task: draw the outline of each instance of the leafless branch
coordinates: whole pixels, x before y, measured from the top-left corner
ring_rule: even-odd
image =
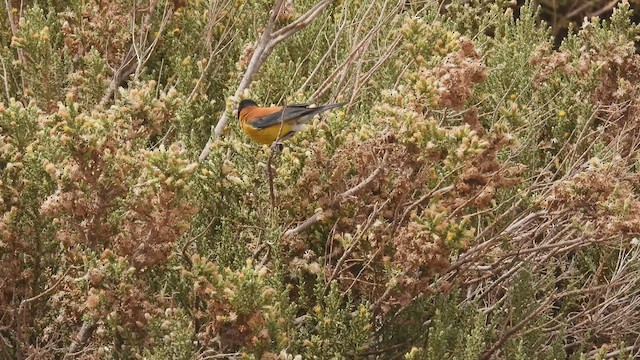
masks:
[[[311,97],[318,98],[334,87],[340,92],[342,84],[345,80],[349,71],[356,60],[362,57],[367,51],[369,47],[380,34],[382,27],[389,24],[391,20],[402,7],[404,3],[403,1],[397,1],[392,9],[388,11],[381,11],[374,25],[368,30],[363,29],[363,21],[357,23],[355,32],[353,30],[353,38],[350,52],[346,57],[324,81],[318,87]],[[378,67],[384,63],[395,50],[399,42],[397,37],[394,45],[393,43],[385,48],[385,55],[379,56],[373,67],[362,77],[355,76],[356,85],[354,85],[350,102],[356,98],[352,95],[359,93],[361,87],[356,84],[365,83],[365,78],[370,78],[376,70],[370,70]],[[376,3],[371,3],[360,18],[365,19],[370,17]],[[382,8],[386,9],[389,1],[384,1]],[[365,36],[360,37],[362,32]]]
[[[385,152],[382,160],[379,166],[365,179],[357,185],[340,194],[340,198],[344,200],[354,195],[359,192],[367,186],[380,175],[386,165],[388,152]]]
[[[325,296],[329,293],[331,283],[337,276],[342,269],[343,264],[353,251],[366,232],[374,221],[378,215],[380,210],[385,207],[389,200],[386,200],[383,204],[379,206],[375,206],[373,211],[369,215],[366,221],[358,230],[353,239],[349,244],[340,258],[336,264],[332,273],[326,281],[324,292]]]
[[[322,219],[325,214],[322,209],[318,209],[313,215],[297,226],[288,230],[284,233],[284,237],[290,237],[296,235],[305,231],[317,222]]]
[[[569,12],[565,17],[569,19],[583,13],[588,9],[593,6],[595,2],[588,1],[583,3],[582,5]],[[588,17],[597,16],[601,15],[601,14],[611,10],[620,0],[611,0],[601,8],[592,12]],[[579,4],[581,2],[576,2]]]
[[[0,57],[0,61],[2,65],[3,73],[3,82],[5,89],[5,94],[7,101],[11,98],[10,92],[9,90],[8,75],[5,62],[3,57],[1,55]]]
[[[493,344],[480,358],[484,360],[490,359],[495,352],[502,347],[507,340],[517,333],[544,311],[548,309],[549,305],[561,298],[571,296],[597,292],[609,287],[609,283],[604,285],[591,287],[589,288],[573,290],[564,292],[548,297],[540,303],[541,304],[532,311],[523,319],[515,325],[504,332],[498,341]]]
[[[68,348],[67,353],[64,357],[64,359],[71,358],[75,356],[82,348],[90,338],[97,327],[97,325],[93,323],[88,321],[84,321],[80,329]]]
[[[388,283],[384,293],[377,299],[375,303],[370,306],[369,310],[372,314],[378,311],[384,302],[388,299],[391,294],[391,293],[395,287],[393,281],[392,281]]]
[[[14,19],[13,10],[11,5],[10,0],[5,0],[5,4],[7,13],[7,16],[12,34],[12,36],[17,37],[18,27]],[[18,59],[23,67],[26,66],[26,59],[22,50],[18,48],[17,50]],[[21,75],[22,87],[26,89],[26,84],[24,79]],[[22,7],[20,10],[20,16],[22,16],[21,11],[22,13]],[[6,80],[6,73],[5,75],[5,82]]]
[[[211,1],[209,7],[209,18],[205,37],[205,41],[207,41],[209,56],[207,62],[186,101],[190,102],[193,100],[203,81],[207,75],[215,57],[223,52],[233,41],[238,31],[236,30],[234,35],[230,35],[235,27],[234,23],[238,21],[238,17],[234,16],[228,16],[227,21],[224,27],[223,33],[218,37],[218,41],[213,44],[212,37],[213,28],[219,23],[220,19],[224,16],[225,12],[224,10],[233,5],[233,1],[227,0],[223,3],[216,1]],[[219,60],[214,63],[219,63]]]
[[[602,359],[606,360],[607,359],[613,359],[622,354],[622,353],[626,353],[628,356],[630,352],[636,351],[636,352],[631,354],[633,358],[637,358],[638,354],[637,350],[640,349],[640,344],[636,344],[634,345],[628,346],[622,349],[617,350],[608,352],[603,355],[600,354],[600,350],[596,350],[590,351],[587,355],[586,359],[589,360]]]
[[[238,359],[242,357],[243,353],[239,352],[233,353],[222,353],[212,349],[208,349],[199,354],[197,358],[199,360],[220,359],[231,360]]]

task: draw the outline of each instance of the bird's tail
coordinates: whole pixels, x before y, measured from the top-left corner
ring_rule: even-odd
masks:
[[[312,108],[313,111],[308,115],[313,116],[324,112],[338,107],[343,106],[347,103],[346,102],[342,102],[340,103],[328,104],[316,107],[317,108]]]

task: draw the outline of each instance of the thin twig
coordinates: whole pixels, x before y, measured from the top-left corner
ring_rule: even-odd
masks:
[[[275,191],[274,188],[274,170],[272,166],[272,163],[275,152],[273,148],[272,149],[269,155],[266,166],[267,168],[268,182],[271,205],[272,215],[276,205]]]
[[[603,359],[605,360],[614,358],[622,353],[627,353],[635,350],[640,349],[640,343],[635,345],[627,346],[627,347],[613,351],[607,353],[603,355],[599,355],[600,350],[594,350],[588,353],[586,359],[588,360]],[[633,358],[639,354],[635,353]]]
[[[151,56],[167,24],[170,20],[173,14],[173,10],[165,7],[165,11],[158,31],[150,45],[141,51],[139,47],[145,45],[147,41],[149,32],[151,29],[151,24],[157,3],[157,0],[150,0],[149,6],[140,26],[139,39],[140,37],[140,44],[136,43],[135,20],[135,8],[132,15],[132,41],[131,45],[118,69],[115,70],[113,76],[105,93],[99,103],[100,106],[104,106],[109,103],[124,80],[132,74],[135,73],[136,78],[141,74],[142,68]]]
[[[2,65],[3,73],[3,81],[5,89],[5,94],[8,102],[11,97],[9,89],[8,79],[8,75],[4,59],[1,55],[0,57],[0,61]]]
[[[13,17],[12,7],[10,1],[11,0],[5,0],[5,4],[7,13],[7,16],[12,34],[13,37],[17,37],[18,27]],[[22,49],[18,48],[16,51],[21,65],[25,68],[27,63],[24,53]],[[26,89],[27,85],[24,76],[20,76],[22,88]],[[20,13],[19,17],[22,17],[22,6],[21,4]]]
[[[365,179],[361,182],[355,186],[339,195],[339,196],[343,201],[350,197],[359,192],[367,186],[381,174],[384,169],[386,165],[388,152],[385,152],[383,156],[382,160],[379,166]]]
[[[18,309],[16,329],[16,341],[17,351],[16,353],[18,360],[23,360],[25,355],[24,348],[28,347],[28,343],[24,344],[23,336],[25,331],[23,328],[25,320],[25,314],[27,306],[28,305],[48,296],[53,293],[66,277],[71,270],[78,268],[75,266],[69,266],[55,284],[44,291],[30,298],[21,301]]]
[[[495,352],[504,345],[504,343],[540,314],[543,310],[547,309],[549,304],[557,299],[554,297],[549,297],[544,301],[533,311],[523,319],[514,326],[505,331],[499,340],[480,357],[481,360],[486,360],[490,359]]]
[[[349,245],[340,258],[336,264],[332,273],[326,281],[324,292],[325,296],[329,293],[331,283],[337,276],[342,270],[342,266],[346,260],[356,247],[358,243],[362,238],[373,222],[378,215],[380,210],[388,204],[389,200],[387,200],[380,206],[375,206],[374,209],[368,217],[364,225],[359,228],[353,240]]]

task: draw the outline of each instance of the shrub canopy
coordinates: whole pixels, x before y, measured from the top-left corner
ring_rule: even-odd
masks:
[[[553,37],[561,31],[540,21],[538,8],[530,3],[518,6],[506,1],[291,1],[195,0],[103,1],[7,0],[0,23],[0,358],[34,359],[81,358],[210,359],[214,358],[281,359],[403,358],[408,359],[559,359],[634,358],[640,333],[640,201],[638,149],[640,145],[640,56],[634,53],[640,30],[631,20],[636,14],[625,0],[604,20],[594,17],[568,29],[565,39]],[[233,105],[248,96],[262,105],[344,101],[348,104],[311,122],[307,128],[287,142],[279,155],[241,133]],[[583,8],[568,6],[566,20],[581,12],[606,13],[609,0]],[[549,18],[549,4],[543,3],[543,16]]]

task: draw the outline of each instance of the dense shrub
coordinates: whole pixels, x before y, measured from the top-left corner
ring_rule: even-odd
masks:
[[[608,19],[589,18],[558,41],[556,24],[546,26],[535,4],[504,1],[284,1],[275,15],[269,1],[35,1],[7,1],[0,21],[0,358],[295,359],[397,358],[414,359],[575,359],[632,358],[638,355],[640,273],[640,200],[638,150],[640,146],[640,56],[634,53],[640,30],[631,20],[636,15],[626,1],[617,5]],[[252,142],[240,131],[232,105],[247,96],[263,104],[346,101],[348,105],[312,122],[278,153]],[[285,29],[292,23],[295,30],[265,52],[263,34]],[[606,2],[596,2],[579,13],[606,13]],[[549,18],[549,4],[543,2],[542,16]],[[576,15],[571,2],[566,19]],[[221,133],[213,127],[229,121]]]

